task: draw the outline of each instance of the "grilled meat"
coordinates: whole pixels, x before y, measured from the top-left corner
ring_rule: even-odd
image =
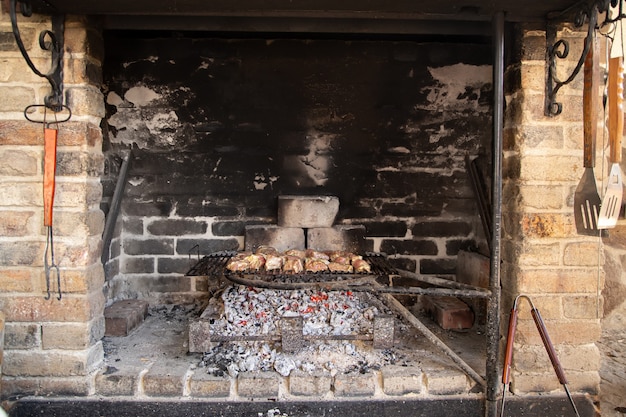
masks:
[[[265,269],[269,271],[274,270],[279,270],[283,267],[284,257],[282,256],[271,254],[266,254],[265,257]]]
[[[313,258],[305,258],[304,267],[307,272],[321,272],[328,271],[328,261],[323,259]]]
[[[354,267],[355,272],[360,273],[369,273],[371,272],[371,268],[370,264],[366,261],[362,259],[355,259],[352,263],[353,269]]]
[[[332,272],[337,272],[352,273],[353,271],[353,267],[348,263],[349,264],[334,262],[330,262],[328,265],[328,269]]]
[[[304,266],[301,258],[294,256],[286,255],[283,260],[283,273],[292,273],[296,274],[304,271]]]

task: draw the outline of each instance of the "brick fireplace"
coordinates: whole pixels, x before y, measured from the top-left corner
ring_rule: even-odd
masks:
[[[475,158],[490,185],[493,95],[490,39],[482,37],[296,36],[117,31],[103,30],[97,21],[80,16],[68,17],[65,30],[65,93],[74,117],[60,126],[55,219],[57,258],[61,269],[63,298],[46,300],[42,258],[45,241],[41,209],[42,128],[23,119],[24,107],[42,101],[48,86],[29,71],[13,43],[8,15],[4,9],[0,21],[0,94],[0,153],[4,162],[0,172],[0,309],[6,317],[2,373],[2,399],[24,396],[93,396],[104,367],[104,307],[120,300],[140,299],[153,306],[194,304],[206,300],[210,279],[185,275],[196,257],[222,250],[242,250],[245,226],[276,224],[277,196],[288,194],[337,195],[340,201],[338,225],[365,225],[367,249],[387,253],[393,266],[425,275],[455,275],[459,251],[489,252],[465,166],[466,153]],[[582,172],[581,78],[561,92],[564,111],[559,117],[544,117],[545,32],[539,27],[517,23],[508,39],[505,86],[506,104],[503,153],[502,322],[504,327],[515,295],[528,293],[542,312],[574,393],[595,396],[599,389],[600,354],[595,344],[601,335],[603,315],[623,309],[615,295],[624,290],[620,258],[623,248],[621,224],[604,239],[576,235],[572,210],[573,193]],[[518,396],[561,392],[528,310],[521,309],[511,390]],[[109,247],[103,247],[102,234],[123,159],[128,159],[129,169],[118,221]],[[49,26],[48,18],[21,19],[23,36],[33,57],[43,61],[46,54],[37,47],[37,33]],[[576,44],[584,35],[568,29],[561,32]]]

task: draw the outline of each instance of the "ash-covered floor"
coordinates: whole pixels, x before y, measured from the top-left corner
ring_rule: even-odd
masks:
[[[202,305],[168,305],[151,308],[145,322],[127,337],[104,337],[105,359],[108,373],[141,373],[165,361],[171,369],[188,367],[194,374],[203,373],[236,378],[238,373],[248,371],[276,372],[284,377],[294,370],[313,373],[317,371],[327,372],[332,376],[342,373],[374,374],[386,366],[393,365],[408,368],[414,367],[430,375],[440,374],[458,377],[462,372],[449,358],[409,325],[397,321],[394,348],[373,350],[371,341],[307,341],[303,349],[292,354],[281,352],[280,343],[263,342],[219,343],[208,353],[188,353],[188,327],[190,321],[202,314]],[[444,331],[427,318],[421,317],[424,323],[480,374],[484,374],[485,364],[485,346],[483,330],[479,326],[467,331]],[[476,393],[482,390],[468,377],[465,393]]]

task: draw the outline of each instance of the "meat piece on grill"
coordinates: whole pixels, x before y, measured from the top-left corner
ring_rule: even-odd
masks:
[[[273,255],[277,256],[279,255],[278,251],[274,247],[261,245],[263,246],[259,246],[255,253],[257,254],[266,255]]]
[[[303,264],[302,259],[296,256],[285,256],[283,259],[283,273],[293,273],[295,274],[303,272],[304,268]]]
[[[239,259],[234,258],[230,259],[225,268],[233,272],[242,272],[246,271],[250,269],[250,265],[246,260],[242,259]]]
[[[305,258],[304,267],[307,272],[321,272],[328,271],[328,261],[323,259],[313,258]]]
[[[297,257],[301,259],[304,259],[306,255],[304,250],[292,249],[290,249],[286,251],[285,250],[284,255]]]
[[[263,255],[255,254],[251,254],[245,258],[245,261],[247,261],[251,270],[261,270],[264,266],[266,262],[265,258]]]
[[[326,261],[330,260],[329,255],[326,254],[326,253],[310,249],[307,249],[305,253],[305,258],[309,258],[326,260]]]
[[[270,254],[266,254],[265,257],[265,269],[269,271],[275,270],[279,270],[282,268],[283,264],[284,257],[278,255]]]
[[[359,255],[351,253],[347,253],[346,256],[346,257],[350,259],[350,261],[352,264],[357,260],[361,260],[364,258],[360,255]]]
[[[345,256],[346,253],[347,252],[339,250],[341,251],[328,251],[325,253],[329,256],[329,260],[333,262],[336,258]]]
[[[354,259],[352,263],[355,272],[360,273],[369,273],[371,272],[371,268],[370,264],[366,261],[362,259]]]
[[[352,273],[353,271],[353,267],[348,263],[349,264],[334,262],[330,262],[328,265],[328,269],[332,272],[337,272]]]
[[[351,265],[351,261],[349,257],[343,256],[338,256],[333,259],[332,262],[343,265]]]

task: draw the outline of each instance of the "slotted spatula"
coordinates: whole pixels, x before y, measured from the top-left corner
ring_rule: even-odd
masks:
[[[584,65],[583,113],[584,129],[584,144],[583,151],[585,171],[575,191],[574,198],[574,214],[576,227],[578,234],[594,236],[598,235],[598,229],[597,222],[601,201],[597,190],[596,181],[594,173],[598,107],[599,103],[599,81],[598,77],[599,59],[597,40],[594,35]]]
[[[616,226],[621,207],[623,188],[620,164],[621,160],[621,144],[623,132],[623,84],[624,80],[623,69],[623,57],[610,58],[609,65],[608,90],[609,109],[608,118],[610,153],[611,170],[609,174],[606,192],[603,199],[598,222],[598,228],[603,229],[612,228]]]

